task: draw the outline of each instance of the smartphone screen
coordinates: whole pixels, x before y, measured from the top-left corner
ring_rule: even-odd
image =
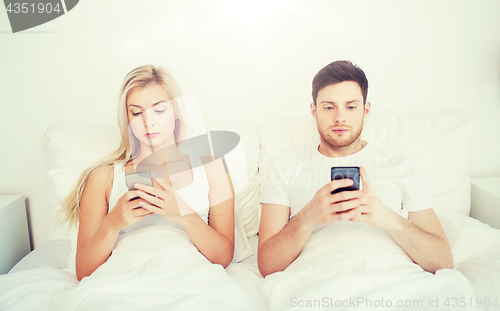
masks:
[[[351,186],[339,188],[331,192],[333,194],[344,191],[349,191],[360,190],[360,178],[359,167],[331,167],[331,180],[348,179],[352,179],[353,183]]]
[[[141,183],[153,187],[153,183],[152,181],[150,172],[136,172],[134,173],[129,173],[125,175],[126,183],[129,190],[129,191],[134,190],[135,190],[134,185],[136,183]]]

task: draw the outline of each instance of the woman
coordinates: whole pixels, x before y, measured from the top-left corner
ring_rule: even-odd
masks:
[[[75,190],[65,199],[62,211],[65,220],[79,225],[76,253],[76,277],[67,271],[48,266],[24,270],[0,276],[0,310],[7,310],[239,310],[261,310],[266,307],[263,299],[253,287],[248,290],[243,279],[237,281],[231,278],[225,269],[232,260],[234,244],[234,203],[231,182],[220,159],[203,164],[198,156],[186,148],[178,148],[182,140],[187,137],[184,111],[178,87],[168,72],[161,67],[143,66],[133,70],[126,76],[122,86],[118,113],[122,140],[118,150],[96,165],[83,173]],[[133,186],[138,190],[128,191],[125,174],[140,170],[144,163],[158,165],[164,169],[163,177],[153,179],[154,188],[140,183]],[[160,154],[160,162],[154,160]]]
[[[220,162],[202,166],[199,157],[184,154],[176,147],[186,136],[184,108],[175,99],[180,97],[179,87],[165,68],[150,66],[142,66],[131,71],[125,78],[122,85],[118,113],[122,141],[118,150],[98,164],[84,172],[77,188],[66,199],[62,210],[65,220],[75,224],[78,218],[79,227],[76,254],[76,273],[78,280],[90,275],[109,258],[120,234],[128,228],[139,228],[148,224],[156,224],[179,227],[184,231],[196,247],[210,262],[227,267],[232,260],[234,245],[234,200],[230,199],[210,207],[207,215],[209,202],[220,201],[220,194],[228,191],[226,174]],[[125,185],[125,173],[134,172],[137,166],[155,151],[162,152],[167,178],[154,178],[154,188],[140,183],[135,185],[136,190],[128,191]],[[183,166],[192,167],[170,176],[167,172]],[[190,208],[188,201],[199,206]],[[159,216],[164,217],[159,221]]]

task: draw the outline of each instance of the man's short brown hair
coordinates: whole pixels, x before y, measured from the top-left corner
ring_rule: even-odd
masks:
[[[363,104],[367,103],[366,102],[368,87],[368,81],[364,73],[360,68],[348,61],[343,60],[341,61],[336,61],[329,64],[319,71],[315,76],[312,83],[312,95],[314,104],[316,105],[316,101],[319,91],[324,87],[346,81],[352,81],[358,83],[361,89],[363,97]]]

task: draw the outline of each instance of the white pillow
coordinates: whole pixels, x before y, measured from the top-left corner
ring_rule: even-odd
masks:
[[[424,180],[435,209],[454,212],[468,215],[470,208],[470,185],[469,170],[471,158],[471,152],[473,123],[470,117],[464,112],[460,110],[411,112],[391,111],[372,112],[366,117],[362,134],[362,139],[367,141],[386,150],[404,155],[414,162],[424,178],[429,177]],[[304,117],[276,120],[259,124],[257,130],[262,148],[260,158],[260,171],[265,170],[269,157],[281,154],[290,148],[313,146],[320,142],[315,120],[310,115]]]
[[[89,167],[108,155],[118,147],[120,138],[117,126],[109,124],[74,124],[60,123],[50,126],[46,133],[44,144],[47,155],[48,199],[51,212],[49,235],[49,240],[69,239],[73,240],[71,244],[74,249],[70,256],[70,264],[74,262],[77,232],[75,228],[68,228],[67,224],[61,226],[54,217],[60,208],[60,203],[76,185],[77,181],[84,169]],[[235,207],[235,249],[233,261],[238,262],[245,259],[253,254],[237,209],[240,205],[237,203]]]

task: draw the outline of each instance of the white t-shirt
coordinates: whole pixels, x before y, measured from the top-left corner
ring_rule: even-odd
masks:
[[[188,153],[190,164],[192,169],[193,179],[191,183],[185,187],[175,190],[181,199],[189,206],[195,210],[204,222],[208,224],[209,206],[210,208],[209,195],[209,185],[205,170],[200,158],[195,153]],[[114,175],[113,186],[110,195],[108,213],[113,209],[122,195],[129,191],[126,185],[125,176],[125,172],[123,163],[119,163],[114,166]],[[158,214],[154,214],[143,219],[137,222],[124,230],[120,231],[121,234],[136,229],[151,225],[162,225],[175,227],[181,229],[180,225],[165,219]]]
[[[290,207],[292,216],[298,213],[314,196],[319,189],[331,181],[331,167],[364,166],[372,187],[379,200],[385,205],[405,218],[409,217],[407,213],[433,208],[423,183],[411,162],[406,157],[385,151],[370,144],[366,144],[364,148],[354,154],[344,157],[332,158],[322,155],[318,150],[318,146],[306,149],[300,148],[290,150],[279,156],[275,157],[270,161],[274,164],[269,166],[263,172],[263,181],[261,188],[261,203],[278,204]]]

